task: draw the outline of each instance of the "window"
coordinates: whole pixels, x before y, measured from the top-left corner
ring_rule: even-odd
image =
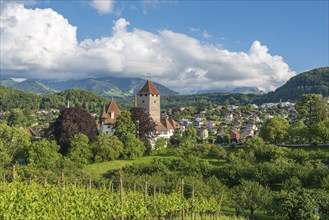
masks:
[[[140,97],[142,97],[142,94],[140,94]]]
[[[144,103],[144,100],[142,100],[142,103]]]
[[[156,101],[153,102],[156,103]]]
[[[147,96],[147,94],[144,95]]]

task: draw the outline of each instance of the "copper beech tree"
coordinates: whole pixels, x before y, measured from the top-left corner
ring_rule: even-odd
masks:
[[[74,135],[80,133],[86,135],[91,141],[95,139],[97,132],[97,128],[96,121],[86,110],[78,108],[67,108],[62,110],[59,116],[53,125],[53,131],[54,137],[59,145],[61,146],[61,154],[66,155],[69,151],[71,139],[72,139]]]

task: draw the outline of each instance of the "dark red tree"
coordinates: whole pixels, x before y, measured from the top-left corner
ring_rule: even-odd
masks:
[[[148,142],[148,139],[153,137],[155,133],[156,129],[155,131],[156,124],[152,118],[151,118],[150,114],[145,111],[141,108],[135,107],[131,110],[131,116],[134,123],[136,127],[136,136],[142,140],[147,140]]]
[[[94,140],[97,133],[97,128],[96,121],[86,110],[78,108],[67,108],[63,110],[62,109],[61,113],[53,125],[53,129],[54,137],[59,145],[61,146],[61,153],[65,156],[68,152],[70,145],[71,138],[76,134],[81,133],[86,135],[90,140]]]

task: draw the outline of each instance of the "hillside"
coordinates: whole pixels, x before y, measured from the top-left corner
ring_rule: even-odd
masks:
[[[77,80],[68,80],[64,81],[56,80],[44,80],[28,79],[21,82],[17,82],[9,78],[1,79],[0,85],[26,91],[33,92],[40,95],[51,94],[60,91],[71,89],[80,89],[89,91],[103,96],[108,98],[115,97],[125,97],[132,96],[138,92],[142,87],[145,84],[146,80],[138,78],[120,78],[109,77],[105,78],[92,78]],[[161,94],[162,95],[170,96],[171,95],[178,95],[178,93],[158,83],[154,82],[155,85]]]
[[[314,69],[303,73],[298,74],[297,76],[293,77],[287,81],[284,85],[280,87],[273,92],[271,92],[265,95],[262,100],[264,102],[277,102],[281,100],[284,101],[295,101],[303,94],[311,94],[309,93],[321,94],[325,97],[329,96],[329,67],[325,67],[321,68]]]
[[[25,80],[21,82],[17,82],[9,78],[2,80],[1,81],[1,85],[8,87],[14,88],[20,90],[31,92],[35,93],[40,95],[53,93],[57,91],[56,90],[48,87],[43,84],[40,82],[30,79]]]
[[[61,108],[68,105],[68,100],[70,105],[72,107],[80,107],[94,113],[100,113],[102,109],[103,106],[108,103],[109,100],[97,94],[85,90],[75,89],[70,89],[57,93],[43,96],[42,98],[41,107],[47,109],[51,107],[57,108]]]
[[[54,80],[45,80],[39,81],[43,84],[53,89],[61,91],[73,88],[76,88],[90,91],[109,98],[113,96],[114,97],[124,97],[131,96],[137,93],[142,87],[145,84],[146,80],[138,78],[120,78],[109,77],[105,78],[93,78],[77,80],[60,81]],[[177,95],[178,93],[158,83],[154,82],[155,85],[161,94],[162,95]]]
[[[29,110],[38,109],[40,105],[41,101],[41,97],[33,93],[14,89],[12,88],[5,87],[0,85],[0,111],[7,111],[13,108],[20,108],[25,110]]]

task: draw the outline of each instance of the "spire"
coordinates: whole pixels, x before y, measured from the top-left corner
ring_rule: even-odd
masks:
[[[139,90],[138,95],[147,94],[160,95],[160,93],[159,92],[151,81],[147,80],[147,81],[140,91]]]
[[[105,110],[105,105],[103,108],[102,116],[101,114],[101,119],[105,119],[109,117],[108,116]]]
[[[113,97],[106,112],[107,113],[114,112],[115,116],[119,116],[121,113],[121,111],[118,107],[116,103],[114,98]]]

